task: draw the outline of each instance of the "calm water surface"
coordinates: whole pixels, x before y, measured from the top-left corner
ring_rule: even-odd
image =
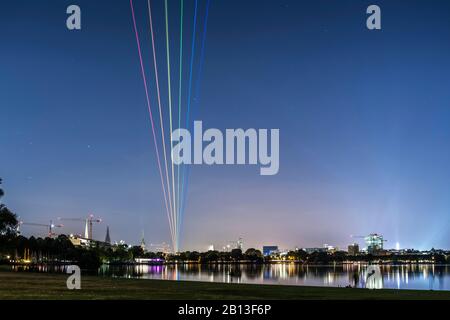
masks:
[[[235,283],[269,284],[278,285],[294,285],[344,287],[349,285],[361,287],[376,288],[414,289],[427,290],[450,290],[450,266],[418,265],[392,266],[382,266],[348,265],[331,267],[319,266],[301,266],[297,264],[240,265],[218,265],[208,266],[196,265],[172,265],[150,266],[146,265],[113,267],[109,266],[104,266],[99,270],[99,274],[105,276],[146,279],[177,280]]]
[[[353,265],[329,266],[304,266],[296,264],[278,264],[254,265],[247,264],[237,265],[231,264],[209,265],[186,264],[172,265],[103,266],[96,272],[99,276],[142,279],[177,280],[234,283],[241,283],[283,285],[343,287],[350,285],[364,288],[383,289],[381,288],[402,289],[437,290],[450,290],[450,266],[422,265],[382,266]],[[13,267],[13,271],[61,272],[65,272],[65,267],[44,266],[34,267]]]

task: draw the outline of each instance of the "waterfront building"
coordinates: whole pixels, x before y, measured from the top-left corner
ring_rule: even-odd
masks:
[[[303,250],[309,254],[311,254],[315,252],[328,252],[328,248],[324,247],[318,247],[314,248],[314,247],[312,248],[304,248]]]
[[[348,253],[349,255],[354,256],[359,254],[359,245],[357,243],[353,243],[348,246]]]
[[[242,237],[241,239],[240,237],[237,242],[237,249],[239,249],[243,251],[243,245],[244,247],[243,241]]]
[[[265,256],[269,256],[273,254],[277,254],[279,251],[278,246],[263,246],[263,255]]]
[[[382,251],[383,251],[384,240],[382,235],[376,234],[371,234],[364,238],[366,243],[367,248],[367,252],[370,254],[376,253]]]

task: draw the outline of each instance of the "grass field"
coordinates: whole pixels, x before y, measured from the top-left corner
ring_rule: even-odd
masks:
[[[371,290],[364,289],[331,288],[292,286],[252,285],[173,281],[118,279],[97,277],[93,276],[82,276],[82,290],[71,291],[66,288],[66,275],[49,274],[0,272],[0,300],[11,299],[85,299],[168,299],[175,300],[179,299],[198,300],[221,299],[233,300],[252,299],[337,299],[341,300],[370,299],[404,300],[419,299],[440,299],[450,300],[450,291]]]

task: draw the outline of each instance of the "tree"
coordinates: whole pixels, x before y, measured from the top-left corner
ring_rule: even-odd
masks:
[[[200,256],[199,252],[195,251],[191,252],[189,252],[187,256],[188,260],[191,261],[199,261]]]
[[[255,262],[262,262],[263,258],[261,251],[253,248],[248,248],[250,249],[246,250],[245,255],[248,261],[249,260]]]
[[[334,262],[341,262],[345,261],[347,257],[347,253],[343,251],[337,251],[332,254],[332,258]]]
[[[242,259],[242,250],[238,248],[236,249],[232,249],[231,253],[231,257],[234,261],[238,261]]]
[[[308,253],[305,251],[301,249],[300,249],[296,251],[297,258],[298,260],[303,262],[307,260],[308,256]]]
[[[219,257],[220,256],[218,251],[208,251],[202,255],[202,262],[211,262],[218,261]]]
[[[129,251],[132,257],[132,259],[139,258],[143,257],[145,253],[142,247],[140,246],[133,246],[133,247],[129,249]]]
[[[297,256],[297,252],[296,251],[292,251],[292,250],[288,252],[286,256],[287,260],[298,260]]]
[[[309,263],[320,265],[324,264],[328,264],[330,259],[328,253],[326,252],[320,252],[316,251],[309,255],[308,260]]]
[[[17,216],[13,213],[4,205],[0,203],[0,236],[4,236],[8,238],[13,238],[13,236],[15,236],[18,224]],[[1,188],[2,179],[0,177],[0,199],[4,196],[4,192]]]
[[[16,234],[16,232],[18,224],[17,216],[9,210],[6,206],[2,205],[0,205],[0,235],[6,236],[7,237],[11,237]]]

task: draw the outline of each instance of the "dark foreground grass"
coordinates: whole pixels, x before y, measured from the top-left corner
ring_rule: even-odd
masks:
[[[225,299],[229,300],[252,299],[337,299],[341,300],[370,299],[404,300],[417,299],[443,299],[450,300],[450,292],[442,291],[380,290],[334,288],[291,286],[259,285],[228,284],[178,281],[148,280],[118,279],[89,276],[82,276],[82,289],[74,291],[66,289],[66,275],[4,272],[0,271],[0,300],[9,299],[89,299],[181,299],[192,300]]]

